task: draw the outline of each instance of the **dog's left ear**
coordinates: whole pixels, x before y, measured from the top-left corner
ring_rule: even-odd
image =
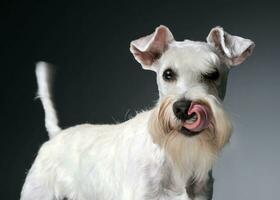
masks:
[[[144,69],[154,70],[156,70],[152,68],[153,63],[158,59],[167,48],[168,44],[174,40],[173,36],[170,30],[165,26],[161,25],[161,26],[157,27],[154,33],[136,40],[132,41],[130,45],[130,50],[136,60],[141,64]]]
[[[207,42],[211,45],[215,46],[219,51],[220,55],[224,60],[225,64],[232,66],[235,66],[240,64],[245,61],[247,57],[251,55],[253,50],[255,46],[254,42],[248,39],[243,38],[238,36],[231,35],[228,33],[224,31],[222,27],[214,27],[210,32],[207,38]]]

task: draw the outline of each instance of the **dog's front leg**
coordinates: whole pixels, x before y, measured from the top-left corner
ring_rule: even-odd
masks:
[[[212,171],[213,170],[209,171],[208,176],[203,182],[198,182],[191,180],[187,186],[186,189],[187,192],[189,197],[193,200],[212,200],[213,194],[213,189],[214,179],[212,175]]]

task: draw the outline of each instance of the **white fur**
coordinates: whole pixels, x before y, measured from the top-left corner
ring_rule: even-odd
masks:
[[[46,126],[51,139],[43,144],[27,176],[21,195],[21,200],[47,200],[62,199],[66,197],[70,200],[132,200],[185,200],[189,199],[185,189],[188,181],[194,177],[200,183],[206,182],[208,172],[212,167],[218,153],[227,142],[231,131],[231,125],[221,105],[221,100],[224,95],[229,66],[222,55],[229,54],[218,47],[225,47],[226,43],[220,44],[222,37],[217,41],[211,33],[208,37],[208,43],[191,41],[187,40],[180,42],[175,41],[169,29],[161,25],[150,35],[132,42],[130,49],[137,61],[146,69],[154,70],[157,74],[157,80],[160,96],[158,104],[151,110],[140,113],[135,117],[123,123],[112,125],[96,125],[86,124],[73,127],[60,131],[55,111],[50,96],[50,91],[48,83],[48,71],[46,63],[38,63],[36,73],[39,87],[38,94],[42,101],[46,115]],[[174,101],[184,98],[194,101],[202,101],[207,103],[211,108],[213,116],[212,127],[207,128],[199,135],[192,137],[187,137],[180,133],[181,122],[177,120],[172,111]],[[219,80],[208,82],[202,79],[202,74],[211,72],[217,68],[221,74]],[[167,68],[174,70],[178,76],[176,81],[168,82],[164,81],[162,75]],[[242,59],[237,58],[238,62],[243,61],[249,54],[245,52],[238,52]],[[240,46],[246,46],[242,38],[232,38]],[[194,200],[203,200],[205,196],[196,196]],[[232,49],[232,45],[226,47]]]
[[[86,124],[73,127],[63,131],[51,140],[47,142],[42,146],[36,159],[28,174],[22,193],[21,200],[38,199],[46,200],[55,198],[60,199],[66,195],[69,199],[77,199],[81,200],[92,199],[104,199],[108,200],[119,199],[127,200],[136,199],[171,199],[186,199],[187,197],[185,190],[185,181],[176,176],[178,185],[168,185],[171,166],[169,166],[165,152],[159,146],[153,143],[147,129],[147,124],[151,111],[147,111],[139,114],[134,118],[124,123],[115,125],[95,125]]]
[[[212,147],[206,142],[203,146],[201,141],[206,133],[198,137],[190,138],[178,134],[178,140],[182,141],[184,152],[181,153],[180,162],[182,164],[179,168],[170,150],[163,148],[154,141],[149,124],[150,119],[155,119],[161,106],[161,103],[152,110],[140,113],[135,117],[123,123],[114,125],[97,125],[85,124],[76,126],[62,131],[55,137],[51,140],[43,144],[33,165],[29,172],[21,194],[21,200],[27,200],[40,199],[45,200],[69,198],[74,200],[101,199],[106,199],[110,200],[119,199],[124,200],[135,199],[168,200],[166,199],[184,200],[189,199],[185,190],[187,180],[194,175],[199,181],[203,181],[215,160],[218,149],[211,150]],[[165,111],[170,116],[165,119],[158,119],[171,121],[175,127],[180,126],[171,112],[170,106],[174,100],[172,100]],[[227,120],[225,117],[220,115],[217,102],[209,99],[214,115]],[[227,130],[220,133],[227,134],[231,131]],[[217,129],[217,137],[219,137],[219,129]],[[181,144],[177,143],[175,147]]]

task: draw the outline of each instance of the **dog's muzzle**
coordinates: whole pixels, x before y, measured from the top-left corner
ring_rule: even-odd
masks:
[[[178,119],[182,121],[182,129],[183,133],[190,135],[194,135],[202,131],[207,128],[209,126],[212,114],[211,113],[211,109],[205,104],[197,102],[191,101],[184,99],[183,99],[176,101],[173,105],[173,111],[175,115]]]

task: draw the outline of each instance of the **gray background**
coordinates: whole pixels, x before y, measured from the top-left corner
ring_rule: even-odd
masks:
[[[158,97],[155,78],[155,74],[141,69],[128,50],[130,41],[151,32],[160,24],[165,24],[171,29],[176,39],[205,40],[210,29],[217,25],[223,26],[228,32],[252,39],[257,45],[252,57],[242,65],[233,69],[230,74],[225,106],[230,112],[235,125],[235,130],[230,144],[225,148],[214,169],[215,182],[214,195],[215,200],[249,200],[279,199],[280,134],[278,130],[280,124],[279,91],[280,87],[279,44],[280,29],[279,24],[280,14],[278,5],[267,1],[261,3],[245,1],[189,1],[149,2],[139,1],[119,2],[115,1],[98,3],[93,1],[81,2],[67,0],[55,2],[22,2],[9,1],[1,3],[1,85],[1,152],[2,156],[1,167],[1,199],[18,199],[25,176],[25,172],[29,169],[40,146],[48,138],[44,126],[44,114],[40,102],[34,99],[37,88],[34,73],[34,63],[39,60],[45,60],[57,65],[57,69],[54,93],[61,126],[65,128],[80,123],[88,122],[95,123],[112,123],[125,120],[139,110],[152,106]]]

